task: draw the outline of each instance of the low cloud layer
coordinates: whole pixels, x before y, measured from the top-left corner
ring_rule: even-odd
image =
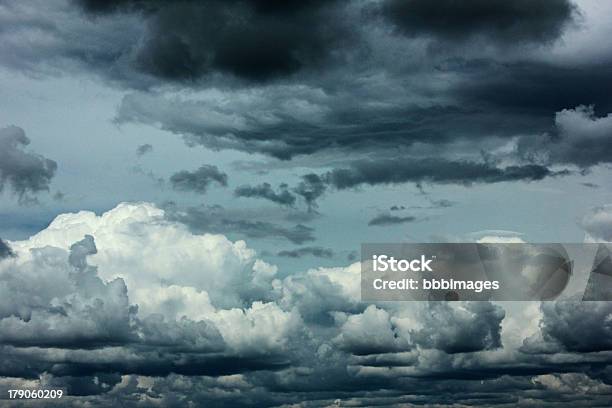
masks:
[[[264,262],[242,241],[232,242],[220,234],[192,234],[184,224],[169,220],[164,211],[150,204],[123,204],[100,216],[87,212],[60,215],[44,230],[25,241],[10,242],[16,256],[0,260],[0,353],[4,362],[0,371],[0,387],[51,386],[67,388],[66,404],[87,402],[100,407],[118,399],[129,407],[144,399],[152,404],[170,406],[188,403],[230,406],[304,403],[314,406],[332,404],[334,400],[365,406],[383,403],[394,407],[412,403],[513,406],[526,399],[536,403],[574,406],[577,397],[583,406],[598,406],[611,396],[609,362],[605,317],[609,312],[603,303],[545,303],[534,316],[526,307],[524,317],[506,312],[504,307],[487,302],[413,303],[362,304],[359,300],[359,262],[345,267],[310,269],[283,277],[275,266]],[[525,338],[516,339],[512,320],[527,317],[535,322]]]

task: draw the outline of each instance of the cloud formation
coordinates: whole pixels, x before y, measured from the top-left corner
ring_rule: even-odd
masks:
[[[290,75],[304,68],[324,62],[341,42],[350,38],[350,31],[335,19],[335,2],[318,1],[270,3],[258,1],[224,2],[210,1],[201,2],[191,1],[177,3],[162,1],[143,2],[122,0],[105,3],[84,0],[79,2],[85,10],[93,14],[131,13],[138,12],[145,16],[146,28],[141,43],[137,46],[132,64],[134,68],[148,74],[168,80],[193,80],[217,72],[227,73],[249,81],[262,81]]]
[[[574,404],[577,397],[587,406],[601,405],[612,393],[609,389],[608,355],[583,353],[608,350],[605,319],[609,312],[603,303],[543,303],[530,337],[516,341],[516,332],[503,307],[487,302],[415,303],[407,307],[401,303],[367,304],[360,303],[359,262],[345,267],[310,269],[283,276],[276,267],[263,261],[242,241],[232,242],[222,235],[190,232],[184,224],[169,220],[166,212],[152,204],[122,204],[100,216],[86,211],[58,216],[49,226],[27,240],[11,242],[15,256],[0,260],[0,353],[4,362],[0,370],[0,388],[53,386],[67,388],[66,404],[108,405],[112,400],[135,406],[141,401],[164,405],[191,403],[223,406],[292,404],[328,405],[337,400],[368,406],[382,403],[393,406],[407,403],[485,405],[512,406],[524,397],[537,403]],[[576,336],[578,332],[598,333],[602,336]],[[577,381],[583,384],[582,391],[570,385]]]
[[[575,7],[569,0],[540,1],[516,0],[501,2],[488,2],[484,0],[471,0],[460,2],[445,0],[433,4],[424,0],[387,0],[382,5],[383,15],[391,21],[403,34],[411,36],[433,36],[445,41],[457,41],[476,40],[480,37],[506,46],[510,46],[527,42],[544,43],[558,38],[567,24],[572,22],[575,12]]]
[[[213,165],[203,165],[196,170],[192,172],[185,170],[173,174],[170,178],[170,183],[175,190],[184,191],[188,191],[203,194],[207,192],[209,186],[213,183],[226,187],[227,185],[228,178],[227,174],[219,170],[217,166]]]
[[[608,96],[610,80],[606,54],[578,61],[555,58],[558,38],[578,32],[579,7],[566,0],[544,2],[510,1],[492,4],[478,0],[459,4],[447,0],[434,7],[423,1],[382,1],[375,4],[315,1],[266,5],[258,1],[220,2],[179,2],[122,0],[105,3],[81,0],[60,9],[47,5],[44,13],[11,1],[5,12],[14,36],[2,42],[7,66],[16,69],[59,72],[76,71],[100,75],[128,90],[117,111],[116,123],[146,123],[181,136],[190,147],[199,144],[215,149],[234,149],[250,153],[261,153],[283,160],[334,152],[359,156],[398,154],[425,158],[444,167],[453,162],[459,173],[481,170],[475,182],[538,180],[556,163],[586,168],[605,162],[605,141],[599,138],[576,136],[596,120],[602,129],[606,120],[579,106],[592,103],[604,113],[612,111]],[[466,151],[488,151],[492,155],[519,136],[528,147],[538,138],[538,150],[554,159],[545,163],[525,154],[504,155],[504,167],[488,169],[474,157],[465,157]],[[579,153],[593,144],[603,146],[601,157],[590,158]],[[431,183],[446,183],[450,176],[430,176]],[[55,39],[52,43],[40,41],[43,36]],[[557,144],[556,134],[568,142]],[[75,43],[74,37],[93,40]]]
[[[272,186],[268,183],[264,183],[254,186],[243,185],[236,188],[234,192],[235,196],[240,197],[262,198],[281,205],[291,206],[295,205],[296,197],[288,191],[288,185],[283,183],[279,187],[279,191],[277,192],[273,190]]]
[[[380,214],[371,219],[368,223],[368,225],[373,226],[382,226],[393,225],[412,222],[416,221],[416,217],[412,216],[398,216],[387,214]]]
[[[23,129],[15,126],[0,129],[0,191],[8,187],[17,195],[20,202],[27,202],[33,200],[32,195],[44,191],[49,191],[49,186],[54,176],[57,169],[57,163],[38,154],[29,152],[24,149],[30,142]]]
[[[556,174],[544,166],[532,164],[514,166],[500,167],[484,162],[456,161],[430,158],[410,160],[402,159],[394,159],[382,161],[371,160],[351,162],[350,167],[335,169],[325,174],[324,179],[330,184],[340,190],[360,186],[364,184],[372,185],[383,184],[395,184],[408,182],[423,183],[458,184],[469,185],[475,183],[495,183],[511,181],[532,181],[539,180]]]

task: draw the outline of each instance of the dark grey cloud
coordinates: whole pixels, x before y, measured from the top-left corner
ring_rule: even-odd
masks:
[[[153,146],[150,144],[144,144],[137,147],[136,152],[137,156],[140,157],[144,155],[153,151]]]
[[[213,182],[221,186],[227,186],[228,177],[227,174],[219,170],[217,166],[211,165],[204,165],[192,172],[184,170],[176,173],[171,176],[169,180],[173,188],[180,191],[189,191],[204,194]]]
[[[49,191],[49,185],[55,174],[57,167],[57,163],[38,154],[27,151],[23,149],[31,142],[26,136],[24,130],[18,127],[13,126],[0,129],[0,192],[7,186],[18,196],[20,202],[26,202],[32,200],[31,195],[44,191]]]
[[[573,109],[565,109],[556,113],[555,118],[556,131],[547,147],[552,161],[558,163],[572,163],[584,168],[599,164],[612,162],[612,142],[610,142],[612,134],[612,113],[602,117],[596,115],[594,106],[579,106]]]
[[[231,92],[228,97],[235,101],[231,109],[213,98],[206,97],[198,100],[170,100],[166,96],[139,92],[126,95],[119,108],[116,121],[120,123],[159,123],[163,129],[182,136],[190,144],[199,144],[218,149],[236,149],[251,153],[258,152],[283,160],[288,160],[300,155],[311,155],[320,152],[337,150],[357,153],[393,149],[398,147],[409,148],[416,143],[439,146],[463,140],[471,141],[485,139],[492,135],[508,137],[549,127],[554,110],[546,117],[530,116],[511,112],[503,114],[494,110],[471,106],[440,105],[432,101],[433,106],[417,107],[413,100],[402,95],[389,95],[389,104],[379,105],[384,89],[351,96],[352,85],[349,80],[343,93],[333,89],[320,89],[321,85],[268,86],[244,99]],[[396,88],[402,80],[394,75],[389,82],[374,86]],[[210,117],[217,120],[202,120],[202,112],[209,112]],[[302,110],[300,104],[306,105],[310,109]],[[182,105],[182,109],[176,110],[176,104]],[[369,101],[366,107],[360,100]]]
[[[332,249],[328,248],[320,247],[302,247],[291,250],[283,250],[278,252],[277,256],[283,257],[294,258],[300,258],[306,256],[311,256],[321,258],[325,258],[330,259],[334,257],[334,253]]]
[[[4,258],[6,258],[10,257],[14,255],[10,247],[1,238],[0,240],[0,260]]]
[[[580,65],[559,65],[548,62],[523,60],[507,64],[500,63],[494,59],[474,62],[461,58],[442,71],[450,73],[465,70],[467,76],[478,75],[480,79],[457,83],[454,92],[457,97],[471,106],[498,111],[502,109],[507,114],[502,116],[501,124],[512,126],[504,121],[503,116],[509,119],[508,114],[520,114],[529,124],[532,135],[545,131],[550,131],[554,126],[555,113],[566,109],[570,109],[582,105],[595,105],[600,112],[607,113],[612,112],[612,103],[607,96],[612,88],[610,81],[612,74],[607,68],[611,55],[601,55],[602,60],[586,61]],[[529,92],[529,97],[524,93]]]
[[[527,352],[536,353],[540,352],[549,353],[564,351],[584,353],[608,351],[612,350],[612,343],[610,335],[612,326],[606,317],[610,315],[612,308],[609,302],[585,302],[578,300],[568,300],[551,303],[543,302],[540,307],[542,314],[540,325],[541,336],[536,336],[525,339],[523,349]]]
[[[356,187],[363,185],[392,184],[411,182],[419,183],[424,182],[446,184],[458,184],[469,185],[475,183],[494,183],[510,181],[532,181],[539,180],[556,174],[544,166],[532,164],[498,167],[492,164],[484,162],[452,161],[433,157],[426,159],[415,159],[411,160],[407,158],[397,159],[358,161],[351,163],[351,167],[333,170],[322,176],[326,181],[337,189],[344,189]]]
[[[327,187],[324,180],[319,176],[313,173],[302,176],[302,179],[293,190],[298,195],[304,199],[310,211],[318,207],[316,201],[325,193]]]
[[[422,329],[412,334],[416,342],[422,346],[443,350],[448,353],[461,353],[498,348],[502,347],[501,338],[501,323],[505,316],[505,311],[499,306],[486,302],[468,302],[463,305],[468,314],[463,313],[460,309],[453,307],[450,303],[440,302],[429,302],[429,310],[424,308],[423,313],[424,324]]]
[[[123,86],[143,91],[126,95],[117,114],[117,123],[134,122],[153,124],[184,137],[189,145],[201,144],[214,149],[235,149],[251,153],[261,153],[284,160],[327,152],[359,154],[400,150],[409,154],[413,150],[444,151],[445,160],[454,160],[471,145],[491,151],[515,137],[552,132],[538,150],[553,151],[553,163],[565,162],[587,167],[606,161],[606,142],[589,139],[570,143],[571,149],[555,149],[555,113],[585,104],[594,104],[599,111],[597,119],[611,111],[609,54],[577,61],[554,58],[552,41],[572,29],[578,9],[567,0],[529,2],[525,0],[492,3],[481,0],[458,3],[445,0],[435,7],[422,0],[379,2],[380,7],[357,3],[313,1],[281,4],[256,1],[185,1],[181,2],[124,0],[111,2],[79,1],[80,8],[65,7],[59,15],[64,23],[56,24],[43,12],[23,15],[14,3],[8,9],[6,31],[21,33],[19,47],[12,36],[2,43],[7,65],[20,69],[70,71],[75,69],[100,74]],[[168,82],[194,92],[188,97],[172,98],[162,85]],[[604,147],[593,160],[579,151],[588,150],[593,143]],[[488,45],[522,45],[508,53]],[[479,39],[475,46],[457,44],[457,40]],[[56,39],[51,44],[34,40],[45,36]],[[540,45],[536,58],[532,47],[521,47],[527,43]],[[74,37],[92,40],[75,44]],[[426,43],[434,37],[438,45]],[[395,58],[407,54],[413,58]],[[46,35],[25,35],[34,32]]]
[[[269,183],[263,183],[255,186],[246,185],[237,187],[234,192],[235,196],[240,197],[262,198],[281,205],[291,206],[295,205],[296,197],[288,191],[288,184],[280,184],[278,192],[274,191],[272,187]]]
[[[528,42],[547,42],[558,38],[567,24],[572,21],[576,13],[575,6],[568,0],[538,0],[534,1],[524,0],[513,0],[494,2],[483,0],[470,0],[458,2],[451,0],[444,0],[433,3],[426,0],[386,0],[382,6],[383,15],[395,24],[402,33],[413,36],[432,36],[447,41],[459,41],[481,36],[487,40],[507,45]]]
[[[192,1],[173,2],[167,1],[122,1],[107,2],[80,1],[84,8],[95,15],[111,13],[141,13],[146,23],[146,32],[135,50],[134,67],[142,72],[165,79],[191,81],[216,72],[226,73],[251,81],[260,81],[291,75],[306,66],[318,65],[326,60],[338,46],[350,38],[351,32],[338,17],[335,11],[336,2],[312,1],[290,2],[240,1],[222,2],[213,0],[204,2]]]
[[[368,225],[373,226],[382,226],[395,225],[404,223],[408,223],[416,221],[416,217],[412,216],[398,216],[387,214],[380,214],[371,219],[368,223]]]

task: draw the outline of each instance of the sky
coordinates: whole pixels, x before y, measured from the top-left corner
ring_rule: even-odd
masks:
[[[612,241],[612,69],[612,3],[596,1],[372,0],[288,1],[0,0],[0,354],[7,363],[0,370],[0,391],[16,385],[66,387],[69,395],[60,406],[188,406],[564,406],[608,406],[612,400],[610,304],[586,302],[502,303],[477,302],[427,303],[361,303],[358,284],[360,244],[371,242],[474,242],[480,240],[581,243]]]

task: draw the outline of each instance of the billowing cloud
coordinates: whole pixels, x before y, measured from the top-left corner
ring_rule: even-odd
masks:
[[[67,387],[67,402],[108,405],[109,401],[145,401],[170,406],[173,402],[224,405],[274,405],[304,402],[314,406],[345,399],[367,406],[375,404],[400,405],[409,400],[444,404],[461,402],[465,405],[511,404],[524,397],[537,402],[558,401],[575,392],[568,376],[604,393],[580,395],[596,406],[606,399],[606,370],[583,370],[581,364],[607,365],[606,356],[580,356],[581,350],[607,350],[605,317],[610,312],[602,305],[583,302],[580,307],[543,303],[539,338],[572,355],[566,359],[551,355],[551,347],[516,349],[502,342],[506,310],[488,302],[414,303],[407,307],[401,303],[367,304],[360,302],[360,262],[344,267],[310,269],[283,276],[241,241],[232,242],[220,234],[194,234],[183,224],[169,219],[163,210],[151,204],[122,204],[100,216],[87,211],[60,215],[46,228],[27,240],[11,242],[15,256],[0,260],[0,387]],[[586,331],[601,334],[592,338],[575,334]],[[574,333],[566,323],[573,322],[580,328]],[[453,389],[452,402],[443,395]],[[422,384],[431,384],[436,390],[424,389]]]
[[[581,226],[586,232],[585,242],[612,242],[612,205],[605,205],[593,208],[585,215],[581,221]]]
[[[612,309],[609,302],[584,302],[576,300],[569,300],[557,302],[544,302],[541,306],[542,317],[540,323],[542,333],[525,339],[524,348],[527,352],[536,352],[553,353],[561,351],[580,352],[588,353],[612,350],[612,341],[610,341],[610,333],[612,329],[608,317]],[[586,337],[584,333],[590,333]]]
[[[23,129],[15,126],[5,128],[0,129],[0,191],[8,187],[17,195],[20,201],[24,202],[32,199],[30,195],[43,191],[48,191],[50,183],[55,174],[57,167],[57,163],[40,155],[23,150],[30,142]]]
[[[181,191],[189,191],[204,194],[212,183],[215,183],[221,186],[227,186],[227,182],[228,178],[227,174],[219,170],[217,166],[211,165],[204,165],[192,172],[184,170],[173,174],[170,178],[170,182],[174,189]]]
[[[397,351],[410,350],[409,339],[403,335],[394,325],[388,312],[383,309],[379,309],[375,306],[371,305],[362,313],[349,316],[342,325],[340,334],[333,340],[341,349],[346,350],[356,355],[376,354]]]
[[[423,328],[413,334],[415,341],[425,347],[443,350],[448,353],[461,353],[477,351],[487,349],[493,349],[501,347],[501,323],[505,315],[504,309],[487,302],[469,302],[455,308],[446,302],[432,302],[429,307],[423,311]]]
[[[126,146],[134,161],[156,147],[147,164],[178,151],[171,141],[161,142],[164,132],[179,137],[192,152],[181,159],[190,163],[202,148],[221,153],[225,159],[257,160],[270,185],[242,168],[236,208],[217,205],[124,203],[101,214],[85,211],[58,215],[49,225],[48,215],[1,213],[4,240],[0,245],[0,389],[67,387],[68,394],[58,405],[81,406],[421,406],[444,407],[455,406],[611,406],[612,363],[608,306],[594,302],[509,304],[482,302],[361,302],[358,254],[350,251],[347,265],[342,261],[363,225],[342,229],[355,218],[354,207],[344,216],[346,200],[387,211],[373,223],[412,222],[411,210],[434,210],[442,220],[430,226],[460,228],[473,220],[482,184],[542,182],[548,187],[525,186],[538,202],[559,186],[553,176],[597,174],[588,184],[606,185],[601,177],[610,156],[609,142],[612,82],[607,5],[565,0],[488,2],[481,0],[427,2],[420,0],[331,1],[55,0],[3,0],[0,9],[0,64],[14,94],[38,96],[32,112],[39,127],[62,129],[45,110],[56,94],[93,96],[78,83],[94,80],[101,111],[94,117],[111,120],[126,136],[134,132],[140,146]],[[0,131],[0,183],[23,202],[48,189],[56,171],[56,163],[26,150],[28,139],[16,128]],[[173,189],[202,194],[235,178],[213,165],[179,171],[166,181]],[[453,203],[428,196],[407,197],[386,188],[406,183],[443,185],[440,197],[463,185],[477,189],[453,215],[441,212]],[[593,208],[580,222],[590,241],[610,241],[608,207]],[[520,237],[491,230],[472,239],[481,241],[520,242]],[[316,212],[328,193],[330,210],[343,213],[332,226]],[[62,204],[71,208],[82,192],[64,179]],[[278,267],[261,259],[268,254],[300,258],[283,264],[300,264],[298,269]],[[112,140],[121,140],[115,128],[92,123],[92,137],[108,131]],[[108,201],[96,199],[97,193],[82,197],[87,208],[108,208]],[[377,197],[354,198],[352,190],[365,190],[375,185]],[[475,217],[481,222],[498,224],[498,210]],[[154,192],[156,199],[187,199],[167,190]],[[134,166],[133,170],[159,181],[159,168],[145,171]],[[26,240],[20,228],[26,224],[41,231]],[[339,230],[351,239],[338,248]],[[580,187],[580,179],[574,183],[585,194],[605,193]],[[270,202],[254,209],[256,198]],[[113,165],[113,180],[123,174]],[[131,189],[134,197],[152,197]],[[317,259],[334,267],[317,267]],[[325,246],[314,245],[320,234]]]

